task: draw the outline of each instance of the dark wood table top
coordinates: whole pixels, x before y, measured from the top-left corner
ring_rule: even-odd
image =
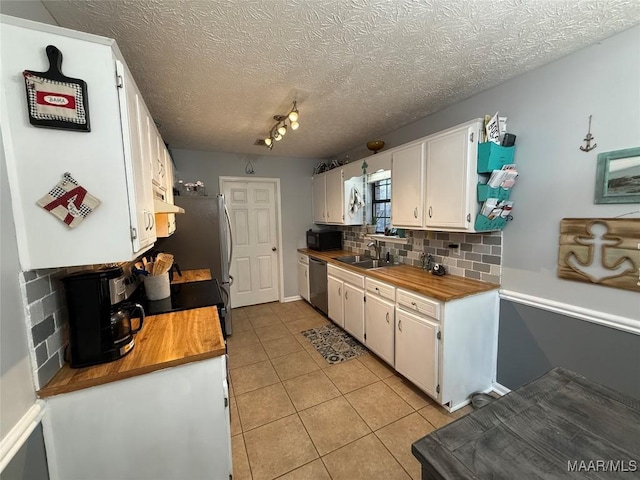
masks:
[[[547,374],[413,443],[412,452],[422,465],[423,479],[443,480],[486,479],[615,479],[627,480],[640,478],[640,401],[612,390],[565,369],[555,368]]]

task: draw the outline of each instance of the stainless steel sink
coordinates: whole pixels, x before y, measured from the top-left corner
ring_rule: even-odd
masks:
[[[362,255],[352,255],[354,256],[350,256],[338,257],[335,259],[341,262],[353,265],[360,262],[373,260],[373,258],[366,256]]]
[[[388,267],[395,266],[396,264],[382,260],[370,259],[354,263],[352,265],[362,268],[366,269],[370,269],[384,267]]]
[[[352,256],[337,257],[336,260],[351,265],[359,267],[365,269],[369,269],[392,266],[397,264],[383,260],[378,260],[371,257],[358,255],[354,255]]]

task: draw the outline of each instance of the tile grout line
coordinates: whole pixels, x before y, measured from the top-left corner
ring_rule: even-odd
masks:
[[[329,381],[336,389],[340,395],[331,399],[326,400],[310,407],[300,410],[297,409],[289,393],[284,385],[285,380],[282,379],[275,368],[272,360],[294,354],[299,353],[298,351],[272,358],[267,353],[267,358],[279,381],[279,382],[259,388],[266,388],[273,385],[280,384],[284,390],[286,395],[294,409],[294,413],[273,421],[263,424],[248,431],[250,431],[275,422],[283,418],[287,418],[295,414],[302,425],[312,444],[317,455],[314,459],[276,477],[278,478],[300,468],[301,468],[315,461],[319,458],[330,478],[332,478],[328,468],[324,460],[324,457],[352,444],[371,434],[374,434],[375,438],[382,444],[385,449],[408,476],[410,478],[412,478],[409,472],[398,458],[391,452],[380,438],[377,432],[415,413],[416,413],[437,431],[437,427],[419,413],[417,409],[403,398],[384,381],[386,379],[396,375],[391,375],[388,377],[382,378],[379,376],[370,368],[362,362],[357,362],[362,366],[377,379],[375,382],[355,389],[347,393],[343,393],[326,373],[322,367],[318,365],[319,369],[289,378],[288,381],[318,371],[322,372]],[[349,406],[354,410],[356,414],[367,427],[370,431],[368,433],[358,438],[353,440],[342,446],[321,456],[310,434],[300,416],[300,413],[340,397],[344,398]],[[370,427],[369,425],[356,409],[346,396],[346,395],[378,383],[380,382],[392,391],[392,393],[411,408],[412,412],[409,413],[375,430]],[[259,343],[264,350],[264,342],[260,338],[255,331],[255,327],[249,318],[249,322],[251,325],[251,330],[258,340],[258,345]],[[285,327],[296,340],[301,347],[303,352],[310,354],[304,347],[299,338],[297,338],[295,333],[291,332],[285,325]],[[293,320],[290,322],[284,322],[277,313],[273,312],[279,319],[281,324],[290,323],[300,319]],[[242,428],[243,441],[246,452],[245,432]],[[249,464],[250,471],[252,476],[251,465],[247,455],[247,461]],[[261,362],[254,362],[254,363],[242,366],[247,366],[254,365]],[[362,346],[367,349],[368,354],[373,355],[366,346]],[[283,337],[278,337],[278,338],[267,340],[268,341],[276,340]],[[244,393],[249,393],[260,389],[255,389]],[[245,346],[255,345],[257,343],[253,343]],[[427,405],[427,406],[432,404],[431,400]],[[234,391],[234,397],[238,397],[237,396]],[[238,415],[240,418],[239,410],[238,408]],[[358,360],[356,357],[354,360]],[[373,358],[377,360],[374,356]]]

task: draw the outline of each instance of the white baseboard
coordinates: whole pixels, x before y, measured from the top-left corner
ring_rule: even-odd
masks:
[[[613,328],[637,335],[640,335],[640,320],[610,314],[547,299],[524,294],[517,292],[501,289],[499,293],[501,299],[549,311],[570,317]]]
[[[295,295],[297,296],[284,297],[281,301],[283,302],[281,303],[286,303],[295,301],[302,300],[302,298],[300,295]]]
[[[508,388],[496,382],[494,382],[492,386],[492,390],[501,396],[503,396],[512,391]]]
[[[2,440],[0,443],[0,472],[2,472],[6,466],[13,458],[16,453],[24,444],[28,439],[31,434],[40,422],[45,413],[45,403],[41,400],[37,400]]]

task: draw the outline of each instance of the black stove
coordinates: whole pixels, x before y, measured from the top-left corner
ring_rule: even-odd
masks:
[[[146,315],[152,315],[173,312],[189,309],[213,306],[217,306],[219,309],[224,307],[224,303],[222,297],[219,285],[217,279],[212,280],[191,282],[171,285],[171,294],[169,298],[153,301],[142,298],[142,302]]]

